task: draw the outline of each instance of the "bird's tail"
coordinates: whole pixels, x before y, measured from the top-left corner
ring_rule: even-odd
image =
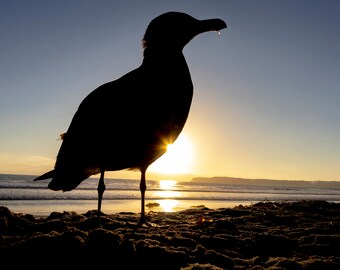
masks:
[[[81,171],[71,172],[73,171],[67,171],[67,174],[58,170],[57,171],[54,169],[34,179],[34,181],[44,180],[47,179],[52,178],[52,181],[48,184],[48,188],[55,191],[61,190],[64,191],[69,191],[75,188],[85,179],[91,176],[92,173]]]
[[[53,178],[55,173],[54,174],[54,170],[52,170],[34,179],[33,181],[42,180],[46,179]]]
[[[56,181],[54,180],[55,176],[55,170],[50,170],[52,171],[47,172],[44,174],[34,179],[33,181],[45,180],[46,179],[52,178],[52,180],[49,184],[48,187],[49,189],[57,191],[63,189],[60,187],[55,185]]]

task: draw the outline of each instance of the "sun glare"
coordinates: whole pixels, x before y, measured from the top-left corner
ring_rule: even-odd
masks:
[[[157,173],[172,174],[181,174],[190,173],[193,159],[192,146],[189,139],[184,135],[181,134],[174,143],[167,146],[167,152],[160,158],[150,166],[150,170]]]

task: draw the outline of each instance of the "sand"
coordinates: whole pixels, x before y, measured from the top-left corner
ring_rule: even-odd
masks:
[[[27,214],[14,213],[5,207],[0,207],[0,260],[2,265],[8,265],[12,268],[27,267],[43,269],[63,267],[65,269],[73,267],[81,268],[116,269],[180,269],[184,270],[219,269],[297,269],[319,269],[323,270],[340,269],[340,204],[321,201],[301,201],[299,202],[262,202],[248,206],[239,206],[231,208],[209,209],[203,206],[171,213],[161,212],[148,212],[147,217],[150,226],[138,226],[139,214],[126,212],[110,215],[103,215],[101,219],[102,227],[98,226],[96,211],[92,211],[82,214],[74,212],[53,212],[47,217],[40,218]]]

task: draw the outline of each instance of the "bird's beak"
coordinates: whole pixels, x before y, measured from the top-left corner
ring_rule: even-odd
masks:
[[[219,31],[225,28],[227,28],[227,25],[223,20],[219,19],[209,19],[207,20],[203,20],[199,21],[198,34],[209,31]]]

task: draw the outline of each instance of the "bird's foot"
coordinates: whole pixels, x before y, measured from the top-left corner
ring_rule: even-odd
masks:
[[[147,220],[143,217],[141,217],[138,222],[138,226],[142,227],[143,226],[148,226],[145,224],[148,224]]]

